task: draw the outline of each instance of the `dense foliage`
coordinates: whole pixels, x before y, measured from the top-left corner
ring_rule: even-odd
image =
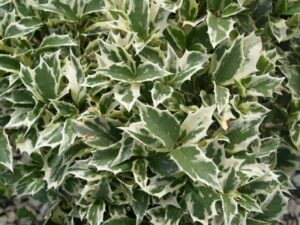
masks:
[[[49,211],[45,224],[136,225],[140,224],[171,225],[201,224],[206,225],[267,225],[279,219],[287,204],[289,183],[288,175],[299,161],[297,150],[300,146],[300,0],[78,0],[0,0],[0,70],[0,154],[2,189],[10,187],[16,196],[32,196],[47,205]]]

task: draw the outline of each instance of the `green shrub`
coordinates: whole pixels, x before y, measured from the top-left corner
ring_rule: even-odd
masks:
[[[290,184],[288,176],[299,160],[298,150],[300,145],[300,34],[299,30],[300,1],[293,0],[88,0],[1,0],[0,45],[0,111],[0,157],[2,182],[12,187],[16,196],[32,196],[50,206],[46,224],[133,225],[137,224],[174,225],[194,224],[213,225],[266,225],[278,220],[286,206]]]

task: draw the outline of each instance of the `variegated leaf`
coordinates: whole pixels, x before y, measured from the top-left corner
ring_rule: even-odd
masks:
[[[119,151],[118,146],[113,146],[113,147],[105,149],[98,150],[94,150],[93,152],[93,156],[90,162],[89,161],[89,165],[93,166],[99,171],[104,171],[117,172],[117,170],[114,170],[113,165],[113,163],[117,156]]]
[[[186,51],[184,55],[179,59],[177,61],[177,69],[178,71],[174,77],[171,81],[171,85],[172,84],[176,87],[180,87],[186,80],[190,80],[192,76],[193,75],[197,72],[203,68],[203,66],[207,61],[209,57],[208,55],[201,53],[203,52],[193,51]],[[172,59],[167,58],[166,60],[175,60],[173,59],[173,55]]]
[[[255,216],[255,220],[256,219],[264,221],[269,222],[279,219],[282,214],[283,214],[282,209],[283,208],[286,206],[288,199],[282,192],[275,190],[269,195],[267,196],[261,207],[262,209],[262,213]]]
[[[97,58],[99,62],[100,65],[109,66],[116,63],[123,62],[127,65],[133,70],[135,69],[135,63],[132,58],[130,54],[123,48],[122,47],[107,43],[102,40],[99,40],[99,44],[101,56],[100,56]]]
[[[194,112],[188,114],[186,118],[183,122],[181,126],[181,132],[183,137],[181,142],[185,143],[194,144],[198,142],[207,135],[207,131],[210,125],[213,123],[212,116],[215,110],[215,105],[206,108],[202,107]]]
[[[73,46],[77,46],[77,44],[71,39],[69,35],[63,35],[53,34],[44,38],[40,46],[39,47],[38,51],[43,51],[50,48],[55,48],[64,46],[69,47]]]
[[[71,9],[70,5],[64,3],[58,0],[53,0],[46,3],[40,4],[35,4],[34,7],[47,12],[51,12],[59,15],[60,16],[64,17],[68,20],[72,22],[73,22],[76,20],[76,16],[75,12]]]
[[[209,11],[208,10],[207,21],[208,29],[208,33],[210,40],[211,43],[214,48],[220,43],[229,37],[230,32],[233,30],[233,26],[235,22],[232,19],[228,18],[223,18],[215,16],[214,14]]]
[[[137,69],[136,73],[136,77],[135,79],[137,83],[148,81],[152,81],[166,77],[172,75],[171,73],[159,67],[159,65],[148,62],[141,64]]]
[[[103,0],[97,1],[99,0],[91,0],[87,2],[84,9],[84,13],[85,15],[88,14],[98,12],[102,12],[100,11],[104,10],[105,4]]]
[[[105,203],[101,201],[97,201],[99,202],[95,202],[92,204],[90,206],[87,213],[87,218],[90,224],[91,225],[99,225],[103,222],[105,209]]]
[[[207,0],[207,3],[208,7],[210,10],[221,11],[233,1],[230,0]]]
[[[18,61],[9,55],[1,54],[0,55],[0,70],[7,72],[16,73],[18,73],[20,70],[20,65],[19,61]]]
[[[122,105],[130,112],[135,103],[140,95],[140,84],[132,83],[131,85],[127,86],[121,84],[117,84],[114,88],[114,96],[117,101]]]
[[[180,209],[172,205],[168,205],[166,208],[165,212],[165,216],[164,220],[166,225],[179,225],[180,222],[182,217],[184,214],[183,210]]]
[[[222,12],[222,17],[229,17],[237,14],[241,12],[247,8],[243,7],[241,3],[237,3],[233,2],[231,3],[224,8]]]
[[[82,102],[86,94],[86,87],[83,86],[84,78],[84,72],[79,60],[75,57],[73,53],[71,52],[70,56],[70,60],[68,62],[66,66],[65,76],[66,76],[69,82],[69,86],[71,93],[72,98],[76,105],[80,105]]]
[[[243,39],[243,53],[245,58],[243,63],[238,70],[235,75],[235,79],[239,80],[251,74],[256,72],[257,70],[256,66],[260,57],[260,53],[262,50],[262,42],[260,37],[255,36],[254,32],[248,36],[244,38]]]
[[[87,120],[78,121],[74,121],[74,128],[77,135],[78,136],[83,138],[85,143],[88,145],[97,149],[106,149],[116,144],[121,138],[121,132],[122,131],[117,128],[120,124],[116,121],[100,117],[99,118],[85,119]]]
[[[173,92],[174,91],[172,87],[160,82],[155,82],[151,91],[151,94],[153,102],[153,106],[156,107],[167,99],[170,98]]]
[[[208,224],[208,222],[213,216],[217,215],[216,207],[216,203],[220,200],[220,197],[218,193],[214,191],[211,187],[201,186],[197,187],[191,187],[186,191],[186,195],[185,199],[186,199],[187,208],[194,222],[199,222],[203,224]]]
[[[144,159],[138,159],[133,162],[132,170],[134,177],[135,180],[138,185],[144,190],[146,190],[147,184],[148,183],[147,172],[148,162]]]
[[[27,122],[26,119],[27,115],[29,112],[29,110],[25,108],[15,108],[13,112],[10,114],[10,118],[9,122],[5,125],[5,128],[11,129],[14,128],[19,128],[27,125],[26,122]]]
[[[61,132],[62,136],[62,138],[59,149],[59,154],[60,154],[67,150],[74,142],[76,137],[76,133],[74,129],[73,124],[71,119],[67,119],[69,120],[66,120],[63,126],[63,128]]]
[[[255,76],[251,76],[243,80],[242,83],[246,89],[246,94],[250,96],[251,96],[272,97],[273,93],[277,90],[279,89],[279,87],[283,80],[283,78],[279,78],[270,76],[269,74],[264,74],[266,75]]]
[[[189,0],[185,1],[182,1],[181,7],[180,10],[180,17],[182,21],[193,21],[197,18],[198,12],[198,5],[196,1],[194,0]]]
[[[146,214],[147,209],[149,204],[149,199],[150,201],[149,195],[144,192],[140,190],[135,190],[133,194],[133,196],[132,207],[134,211],[137,216],[136,223],[136,225],[139,225],[143,219],[143,218]]]
[[[150,131],[145,128],[145,124],[142,122],[135,122],[137,123],[132,123],[127,127],[121,127],[121,129],[125,131],[127,133],[133,138],[144,144],[148,146],[154,146],[161,145],[158,138],[155,137]]]
[[[222,56],[217,64],[216,70],[213,72],[213,76],[215,80],[218,85],[223,85],[230,84],[233,80],[235,75],[238,71],[244,62],[245,58],[244,59],[243,48],[243,39],[242,37],[238,37],[232,44],[230,48],[224,52]]]
[[[77,114],[77,110],[74,105],[71,104],[63,101],[51,100],[51,102],[59,114],[65,117],[71,117]]]
[[[129,12],[128,10],[129,23],[131,27],[132,30],[137,33],[140,38],[145,40],[148,36],[149,26],[150,15],[149,8],[149,0],[139,0],[141,1],[130,0],[129,3]]]
[[[300,91],[298,88],[297,84],[299,83],[300,79],[299,70],[300,72],[300,66],[296,65],[290,66],[286,65],[282,65],[280,68],[281,70],[288,79],[288,81],[287,85],[291,91],[293,95],[298,96],[300,96]]]
[[[241,194],[241,195],[237,197],[237,201],[239,205],[243,207],[243,208],[249,212],[262,212],[261,208],[257,202],[256,200],[249,196],[245,194]]]
[[[57,147],[60,143],[62,139],[62,124],[58,123],[51,123],[53,124],[48,124],[48,125],[44,130],[40,132],[35,148],[37,149],[43,147],[49,147],[53,148]]]
[[[145,128],[158,139],[168,148],[172,148],[176,143],[179,137],[180,130],[179,123],[175,117],[168,111],[163,110],[159,110],[150,106],[142,105],[140,104],[139,108],[142,122],[145,124]]]
[[[34,70],[34,76],[33,85],[35,90],[41,98],[40,100],[45,101],[43,102],[48,102],[53,99],[55,99],[58,95],[58,84],[56,78],[54,74],[54,70],[48,66],[48,65],[41,57],[40,62],[40,63]]]
[[[217,167],[211,159],[207,158],[202,150],[195,145],[187,145],[178,148],[170,152],[171,159],[177,164],[180,170],[185,173],[195,182],[197,181],[211,187],[215,189],[220,189],[220,185],[219,185],[217,176],[219,171]]]
[[[289,28],[286,24],[286,20],[282,19],[280,19],[269,17],[269,23],[271,31],[274,36],[278,42],[280,42],[284,41],[288,38],[288,34]]]
[[[4,165],[6,167],[10,170],[13,171],[13,161],[12,154],[13,156],[12,149],[12,148],[9,142],[8,136],[7,135],[3,129],[2,128],[0,135],[0,141],[1,145],[0,150],[1,155],[0,158],[0,164]]]
[[[142,64],[138,67],[136,72],[133,72],[128,66],[123,63],[117,63],[107,67],[98,69],[103,75],[107,76],[113,80],[116,80],[128,83],[132,83],[133,82],[139,83],[147,81],[152,81],[154,80],[163,78],[172,74],[168,72],[161,68],[156,64],[155,64],[148,62],[143,64]]]
[[[166,195],[177,191],[181,188],[186,184],[186,179],[183,177],[161,177],[158,175],[155,176],[150,178],[149,179],[149,184],[144,191],[156,197],[161,198]]]
[[[247,150],[248,147],[251,142],[258,138],[259,131],[258,129],[263,118],[258,117],[250,118],[245,119],[245,118],[240,117],[240,118],[232,122],[226,135],[229,139],[229,143],[225,143],[225,147],[229,152],[233,153]]]
[[[231,225],[231,223],[233,219],[238,213],[238,205],[236,201],[234,199],[230,194],[223,194],[222,196],[221,194],[222,204],[223,213],[224,221],[224,225]]]
[[[177,49],[181,50],[185,49],[186,45],[186,39],[184,31],[179,27],[177,26],[170,26],[164,31],[164,35],[165,37],[169,42],[173,46]]]
[[[4,36],[5,39],[15,38],[19,38],[24,36],[30,33],[32,33],[41,27],[42,23],[40,19],[36,17],[28,17],[20,20],[18,22],[12,23],[6,28]]]
[[[279,221],[286,207],[291,185],[289,177],[299,163],[300,130],[299,51],[299,3],[295,0],[205,0],[0,0],[0,165],[0,189],[5,201],[13,203],[16,196],[44,204],[47,209],[43,215],[45,224],[136,225],[189,225],[193,224],[214,225],[268,225]],[[39,223],[38,213],[27,213],[20,209],[17,213],[22,224]]]
[[[224,194],[225,193],[236,192],[240,184],[240,180],[236,170],[234,167],[231,167],[231,168],[224,170],[223,169],[223,174],[221,180],[222,185]]]
[[[218,113],[221,113],[227,104],[229,103],[230,93],[228,88],[216,85],[216,83],[214,83],[215,100],[217,107]]]

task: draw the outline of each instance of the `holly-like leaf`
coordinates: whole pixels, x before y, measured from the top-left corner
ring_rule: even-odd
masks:
[[[177,26],[170,26],[164,31],[164,35],[165,37],[171,44],[173,46],[177,49],[181,50],[185,49],[186,45],[186,39],[184,31],[179,27]]]
[[[99,40],[99,44],[101,56],[98,57],[98,60],[101,65],[109,66],[113,64],[123,62],[127,65],[133,70],[135,69],[135,63],[132,58],[130,54],[123,48],[117,45],[110,44],[101,40]]]
[[[62,1],[57,0],[53,0],[43,4],[37,4],[33,6],[41,10],[54,13],[59,15],[63,17],[72,22],[73,22],[76,20],[76,16],[75,12],[71,9],[70,5],[60,2]]]
[[[257,70],[256,66],[260,57],[260,53],[262,50],[262,42],[260,37],[255,36],[254,32],[243,39],[243,47],[244,61],[235,75],[235,79],[238,80],[243,79],[241,78],[247,77],[251,74],[257,72]]]
[[[241,5],[241,3],[237,3],[233,2],[231,3],[224,8],[222,12],[222,17],[229,17],[237,14],[241,12],[246,9],[246,8]]]
[[[207,158],[202,150],[195,145],[187,145],[178,148],[174,150],[170,153],[171,158],[178,166],[180,170],[186,174],[195,182],[197,181],[211,187],[215,189],[219,189],[220,185],[219,186],[217,175],[218,177],[218,168],[211,159]]]
[[[13,171],[13,167],[12,148],[9,142],[8,136],[7,135],[3,129],[2,129],[0,133],[0,141],[1,145],[0,150],[1,154],[0,159],[0,164],[4,165],[6,167],[10,170]]]
[[[300,66],[295,65],[293,66],[284,65],[280,67],[281,70],[285,75],[288,79],[288,83],[287,85],[290,89],[293,95],[298,96],[300,96],[300,91],[298,88],[297,84],[299,83],[300,79],[299,73],[300,69]]]
[[[126,86],[119,84],[114,87],[114,96],[117,101],[122,105],[130,112],[133,106],[137,100],[140,95],[140,85],[134,83],[129,86]]]
[[[80,121],[74,121],[74,128],[78,136],[82,137],[85,139],[85,143],[92,147],[96,148],[97,149],[106,149],[111,146],[112,146],[121,139],[120,130],[117,128],[120,124],[116,121],[100,117],[101,118],[96,118],[88,119]]]
[[[0,54],[0,70],[7,72],[16,73],[18,73],[20,70],[20,65],[19,61],[10,56],[11,55]]]
[[[219,86],[214,83],[215,100],[217,107],[218,113],[221,113],[225,107],[229,102],[230,94],[229,89],[225,87]]]
[[[243,194],[239,196],[238,196],[237,200],[238,204],[244,208],[246,210],[250,212],[252,211],[253,212],[262,212],[262,211],[259,205],[256,200],[247,195]]]
[[[144,159],[138,159],[133,162],[132,170],[134,177],[135,180],[138,185],[144,190],[146,189],[148,180],[147,176],[147,172],[148,162]]]
[[[168,72],[161,68],[157,65],[149,62],[146,63],[142,64],[137,68],[137,70],[135,74],[128,66],[123,63],[119,63],[113,64],[110,66],[104,68],[100,68],[99,71],[103,73],[103,75],[107,76],[113,80],[116,80],[125,82],[130,83],[134,82],[139,83],[147,81],[152,81],[154,80],[163,78],[172,74]]]
[[[87,217],[88,220],[91,225],[99,225],[103,222],[105,209],[105,203],[101,201],[97,201],[99,202],[95,202],[91,205],[90,206],[88,210]]]
[[[41,27],[42,23],[40,19],[36,17],[28,17],[20,20],[18,22],[12,23],[8,26],[7,27],[5,31],[4,36],[5,39],[14,38],[19,38],[24,36],[30,33],[32,33]]]
[[[212,116],[215,110],[215,106],[213,105],[214,106],[206,107],[207,108],[202,107],[194,112],[193,113],[189,113],[186,118],[183,122],[181,126],[181,130],[183,138],[182,141],[184,143],[194,144],[198,142],[207,135],[206,134],[206,133],[210,125],[213,123]]]
[[[216,70],[213,72],[213,76],[215,80],[218,85],[225,85],[231,83],[233,80],[235,75],[244,62],[243,45],[243,39],[242,37],[238,37],[233,43],[231,47],[223,53],[222,57],[221,58],[217,64]]]
[[[190,214],[194,222],[199,222],[205,224],[207,224],[209,219],[213,218],[213,216],[217,215],[216,206],[216,202],[220,200],[220,197],[218,193],[214,191],[211,187],[201,186],[197,187],[191,187],[187,190],[185,200],[186,198],[187,207]]]
[[[226,193],[235,192],[239,186],[240,185],[240,181],[235,168],[233,167],[230,168],[225,170],[223,170],[222,181],[223,192]]]
[[[58,85],[53,69],[51,69],[45,61],[41,58],[40,64],[34,69],[34,84],[36,92],[38,93],[41,98],[40,100],[45,101],[43,102],[48,102],[53,99],[57,99],[56,98],[58,94]]]
[[[51,101],[51,102],[59,114],[60,114],[65,117],[69,117],[73,116],[77,114],[77,110],[74,105],[71,104],[66,102],[54,100]]]
[[[208,10],[207,21],[208,29],[208,33],[210,40],[211,43],[214,48],[220,43],[229,37],[230,32],[233,30],[233,26],[235,22],[232,19],[228,18],[224,18],[215,16],[214,14],[209,11]]]
[[[160,82],[155,82],[151,91],[151,94],[153,102],[154,107],[156,107],[160,104],[164,102],[164,100],[170,98],[173,92],[174,91],[172,87],[164,84]]]
[[[154,146],[158,144],[159,145],[160,143],[158,139],[148,130],[145,128],[145,124],[142,122],[135,122],[137,123],[132,123],[127,127],[121,127],[121,129],[125,131],[127,133],[133,138],[144,144],[148,146]]]
[[[299,163],[298,149],[300,145],[299,36],[299,5],[296,0],[205,0],[0,0],[0,190],[10,202],[16,197],[23,197],[47,204],[44,224],[139,225],[189,225],[193,224],[214,225],[268,225],[278,221],[285,209],[290,185],[289,176]],[[21,223],[28,223],[27,219],[37,221],[34,213],[28,217],[27,212]]]
[[[170,83],[176,87],[181,87],[181,86],[186,80],[190,80],[193,75],[200,70],[203,69],[204,64],[208,61],[209,56],[201,52],[195,51],[186,51],[184,55],[179,59],[178,60],[175,52],[172,58],[168,58],[172,56],[171,55],[165,60],[174,60],[175,56],[177,60],[177,71],[178,71],[172,79]],[[172,50],[170,48],[170,54]],[[173,62],[167,62],[170,63],[175,63]]]
[[[171,75],[171,73],[161,68],[156,64],[155,64],[148,62],[141,65],[137,68],[136,76],[135,80],[137,81],[135,82],[155,81],[154,80],[163,78]]]
[[[86,5],[84,10],[84,14],[88,14],[97,12],[101,12],[104,9],[105,5],[103,0],[97,1],[99,0],[90,0]]]
[[[104,68],[100,68],[99,71],[100,72],[105,76],[109,77],[110,79],[125,82],[129,82],[134,80],[134,74],[130,68],[126,65],[123,63],[117,63],[115,64],[111,64],[113,65]]]
[[[182,1],[182,2],[180,10],[180,17],[182,21],[194,21],[196,19],[198,12],[198,5],[196,1],[194,0],[189,0],[185,1]]]
[[[149,26],[150,17],[149,6],[149,0],[143,0],[139,1],[131,0],[129,2],[129,10],[128,15],[129,19],[129,23],[132,30],[137,33],[140,38],[145,40],[148,36]]]
[[[168,205],[166,208],[165,215],[165,219],[164,217],[165,223],[167,225],[179,225],[179,224],[184,213],[182,212],[184,211],[172,205]]]
[[[183,177],[176,177],[178,178],[170,177],[161,177],[158,175],[155,176],[150,178],[149,179],[149,184],[144,191],[150,194],[159,198],[161,198],[169,194],[173,193],[177,191],[181,188],[186,184],[186,179]]]
[[[113,168],[113,163],[117,156],[119,151],[118,146],[113,146],[110,148],[98,150],[93,151],[93,155],[92,159],[89,163],[89,165],[91,165],[95,167],[99,171],[105,171],[116,172]]]
[[[144,124],[145,124],[145,128],[158,139],[168,148],[172,148],[176,143],[179,137],[180,130],[179,123],[175,117],[168,111],[163,110],[159,110],[153,107],[149,106],[145,106],[140,104],[140,108],[139,106],[141,118]]]
[[[270,76],[269,74],[264,74],[266,75],[255,76],[251,76],[247,78],[242,81],[243,86],[246,88],[246,94],[250,96],[251,96],[272,97],[273,93],[277,90],[278,90],[283,80],[283,78],[279,78]]]
[[[270,17],[269,18],[269,23],[271,31],[274,36],[277,40],[279,42],[281,42],[288,39],[288,36],[289,28],[286,24],[286,21],[283,19],[277,19]]]
[[[69,82],[69,86],[71,93],[72,98],[76,105],[80,105],[82,102],[86,94],[86,87],[83,86],[84,78],[84,72],[79,60],[75,57],[73,53],[71,52],[70,56],[70,60],[68,62],[66,66],[66,70],[65,75],[67,78]]]
[[[230,142],[225,144],[225,148],[229,151],[233,153],[247,150],[248,147],[251,142],[258,138],[259,131],[258,129],[263,118],[258,117],[243,119],[245,118],[240,117],[240,118],[232,122],[228,131],[226,135]]]
[[[104,222],[103,225],[134,225],[136,224],[135,220],[126,216],[115,216],[111,218]]]
[[[149,200],[149,195],[144,192],[140,190],[136,190],[135,192],[134,190],[133,196],[132,207],[134,211],[137,216],[137,220],[136,223],[137,225],[140,224],[143,218],[146,214],[147,208],[148,210]]]
[[[63,126],[62,133],[62,138],[59,149],[59,154],[63,153],[65,151],[73,144],[74,144],[75,139],[77,134],[76,133],[74,129],[73,124],[71,119],[67,119],[69,120],[66,120]]]
[[[263,213],[257,215],[255,218],[256,219],[268,222],[271,221],[278,220],[283,213],[281,209],[285,207],[287,203],[288,199],[282,192],[274,190],[271,194],[267,196],[265,200],[262,204],[261,208],[262,208]]]
[[[53,148],[57,147],[60,143],[62,139],[62,124],[58,123],[51,123],[53,124],[48,124],[48,125],[44,130],[40,132],[35,148],[37,149],[43,147],[49,147]]]
[[[41,51],[43,51],[50,48],[55,48],[64,46],[69,47],[73,46],[77,46],[77,44],[71,39],[69,35],[63,35],[53,34],[44,38],[38,50]]]
[[[221,11],[233,1],[230,0],[207,0],[207,3],[208,7],[210,10]]]
[[[231,223],[233,219],[238,212],[238,205],[237,203],[232,196],[229,195],[231,194],[223,194],[222,196],[221,194],[222,204],[223,211],[224,223],[226,225],[231,225]]]

